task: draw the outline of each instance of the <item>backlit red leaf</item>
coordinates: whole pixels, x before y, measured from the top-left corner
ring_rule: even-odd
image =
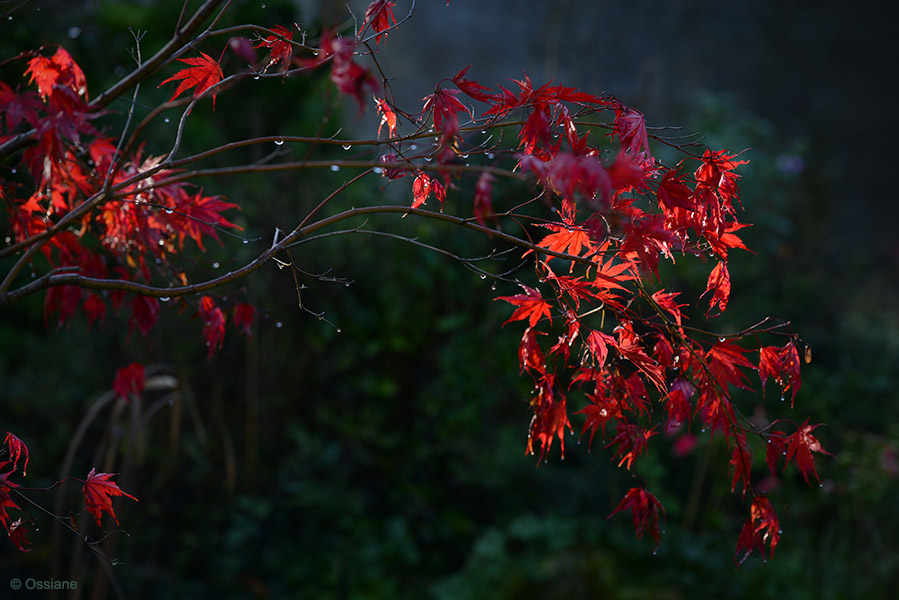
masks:
[[[118,369],[114,382],[113,387],[116,397],[128,400],[134,397],[138,397],[142,394],[145,384],[145,371],[144,366],[140,363],[135,362],[125,367]]]
[[[815,429],[821,425],[808,425],[808,420],[806,420],[798,431],[788,437],[786,441],[787,450],[786,459],[788,464],[792,459],[799,469],[807,483],[810,483],[808,476],[810,472],[820,482],[814,463],[812,452],[820,453],[832,456],[830,453],[823,449],[822,444],[810,433]]]
[[[709,276],[706,290],[703,295],[713,290],[713,294],[709,304],[709,309],[706,313],[707,317],[717,303],[718,307],[718,315],[726,309],[729,299],[731,291],[730,275],[725,262],[719,262],[713,269]]]
[[[377,45],[382,37],[386,37],[386,32],[391,26],[391,21],[394,27],[397,23],[394,15],[392,9],[396,4],[389,0],[375,0],[367,7],[361,29],[363,29],[370,23],[373,31],[377,34],[375,39]]]
[[[18,461],[24,453],[24,460],[22,472],[22,475],[25,476],[29,457],[29,452],[27,446],[16,436],[8,431],[4,443],[7,445],[10,459],[13,461],[13,471],[17,468]]]
[[[753,500],[750,512],[750,517],[745,523],[739,535],[734,561],[741,565],[750,555],[753,551],[758,550],[764,560],[765,558],[765,545],[768,544],[768,558],[772,558],[780,536],[780,528],[777,516],[770,502],[766,496],[756,496]],[[745,552],[741,559],[739,556],[741,551]]]
[[[172,101],[191,88],[195,88],[193,94],[193,98],[197,98],[208,89],[222,80],[223,74],[219,63],[205,53],[201,52],[201,56],[192,58],[179,58],[178,60],[190,66],[184,69],[162,82],[158,87],[170,82],[180,80],[180,83],[168,101]],[[212,92],[213,107],[214,109],[217,90]]]
[[[118,520],[112,507],[111,500],[112,496],[124,496],[133,500],[138,501],[135,497],[123,491],[110,478],[115,474],[105,473],[97,473],[92,468],[83,484],[82,490],[85,500],[87,509],[94,517],[98,525],[102,527],[101,517],[104,512],[110,514],[118,526]]]
[[[268,36],[261,40],[256,44],[255,48],[270,48],[270,59],[264,70],[266,70],[277,63],[281,63],[280,69],[286,69],[290,64],[293,47],[291,43],[293,36],[293,31],[280,26],[271,27],[271,30],[275,35]],[[221,72],[219,72],[219,78],[221,78]]]
[[[544,300],[539,290],[525,285],[520,285],[526,293],[513,296],[501,297],[494,298],[497,300],[504,300],[518,307],[503,325],[516,320],[528,320],[530,327],[534,327],[541,318],[546,317],[551,321],[550,306],[548,302]]]
[[[656,548],[659,543],[661,535],[659,524],[659,512],[665,513],[663,506],[657,498],[642,487],[638,488],[634,487],[628,492],[616,508],[609,516],[610,518],[622,510],[630,510],[636,533],[638,539],[642,537],[647,530],[653,538]]]

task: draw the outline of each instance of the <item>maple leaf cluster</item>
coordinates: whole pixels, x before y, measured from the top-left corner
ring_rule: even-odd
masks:
[[[25,455],[20,475],[25,476],[29,455],[28,447],[14,434],[7,432],[4,444],[12,461],[0,461],[0,522],[6,530],[11,541],[21,551],[28,552],[27,526],[33,520],[20,517],[14,521],[8,511],[15,510],[25,516],[28,512],[13,497],[27,491],[37,491],[32,488],[25,488],[9,479],[19,468],[19,460]],[[102,515],[107,512],[119,524],[111,502],[113,496],[122,496],[138,501],[135,497],[122,490],[110,479],[115,475],[108,473],[98,473],[92,468],[85,480],[74,479],[82,483],[82,493],[85,500],[85,508],[94,518],[98,526],[102,527]],[[52,488],[40,488],[44,491]]]

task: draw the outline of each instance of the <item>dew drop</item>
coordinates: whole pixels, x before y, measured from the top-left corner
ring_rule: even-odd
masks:
[[[485,275],[487,274],[481,274],[480,277],[481,280],[485,280],[487,276]]]
[[[170,118],[168,117],[164,117],[163,121],[165,122],[163,123],[170,123]]]
[[[167,302],[171,299],[168,297],[160,297],[159,300],[161,302]]]
[[[244,239],[242,241],[243,244],[248,244],[250,240]]]
[[[427,162],[431,162],[433,160],[432,157],[424,157],[425,161]]]
[[[253,78],[253,80],[259,80],[260,78],[260,76],[258,75],[254,75]]]
[[[336,332],[338,333],[342,333],[342,330],[340,328],[336,328]]]
[[[467,159],[469,158],[469,154],[463,154],[459,156],[463,159]]]
[[[159,243],[160,246],[164,246],[165,245],[165,241],[162,239],[160,239],[158,243]]]
[[[780,399],[781,402],[784,402],[785,401],[785,397],[783,394]]]
[[[274,325],[278,328],[282,328],[283,327],[283,323],[279,321]]]
[[[491,291],[496,291],[496,283],[494,283],[491,287]]]
[[[481,134],[487,134],[487,130],[485,129],[486,130],[481,130]]]
[[[492,153],[487,153],[486,157],[489,159],[494,159],[495,157],[496,156]]]
[[[220,267],[220,263],[219,262],[215,262],[212,264],[212,268],[214,269],[218,269]]]
[[[352,283],[348,281],[346,282],[345,283],[345,287],[349,287],[351,284]]]
[[[166,214],[173,214],[174,210],[170,208],[166,208],[165,211]]]
[[[721,343],[723,343],[727,340],[726,339],[725,337],[719,337],[719,340],[717,340]]]
[[[266,4],[264,2],[261,4],[261,8],[264,9],[266,8]]]
[[[279,146],[283,145],[284,141],[280,138],[274,142],[275,144],[275,145]]]
[[[9,16],[8,19],[10,21],[14,20],[13,19],[13,16]]]
[[[411,144],[410,146],[410,150],[417,150],[417,144]]]
[[[330,166],[330,170],[333,172],[336,172],[340,170],[340,166],[335,164]]]
[[[373,171],[375,174],[381,174],[383,171],[383,169],[379,167],[375,167],[374,166]]]
[[[14,174],[18,171],[17,170],[16,168],[12,168],[10,172],[12,173],[10,174]]]
[[[343,144],[342,147],[343,149],[348,151],[349,150],[353,147],[352,146],[351,144]]]

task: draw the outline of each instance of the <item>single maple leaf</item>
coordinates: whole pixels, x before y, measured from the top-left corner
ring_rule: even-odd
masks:
[[[285,70],[290,64],[293,47],[291,43],[293,36],[293,31],[280,26],[275,26],[271,28],[273,34],[261,40],[256,44],[255,48],[270,48],[270,59],[263,72],[278,62],[282,63],[280,69]]]
[[[223,74],[219,63],[205,53],[201,52],[201,56],[192,58],[179,58],[178,60],[191,66],[184,69],[162,82],[158,87],[173,81],[181,80],[173,95],[169,98],[170,103],[190,88],[195,87],[193,95],[194,99],[200,96],[208,89],[222,80]],[[218,91],[214,90],[212,93],[213,109]]]
[[[747,444],[745,435],[742,431],[738,431],[734,438],[736,442],[733,446],[732,456],[729,463],[733,474],[732,485],[732,493],[738,481],[742,481],[743,485],[743,494],[744,496],[750,484],[751,466],[751,452]]]
[[[8,531],[11,518],[7,511],[8,508],[15,509],[21,511],[20,507],[13,501],[10,495],[10,491],[14,488],[20,487],[12,482],[8,481],[8,477],[14,472],[15,468],[5,473],[0,473],[0,522]],[[10,464],[8,461],[0,462],[0,470]]]
[[[361,29],[364,29],[370,23],[375,34],[376,44],[378,44],[381,38],[387,36],[386,32],[391,26],[391,21],[395,27],[397,23],[392,9],[396,4],[389,0],[374,0],[367,8],[364,17]]]
[[[131,304],[132,312],[129,322],[129,333],[136,326],[146,337],[155,325],[159,317],[160,305],[158,299],[151,297],[138,295],[134,297]]]
[[[643,152],[648,156],[649,154],[649,143],[644,116],[641,112],[634,109],[622,106],[616,109],[616,119],[614,127],[614,131],[620,140],[624,151],[630,154],[637,154]]]
[[[250,303],[240,303],[235,306],[233,318],[235,326],[250,339],[252,336],[252,327],[255,317],[256,310]]]
[[[29,552],[31,549],[24,547],[31,544],[26,537],[27,531],[21,518],[10,524],[8,534],[11,542],[22,552]]]
[[[810,433],[822,424],[808,425],[808,418],[798,430],[798,431],[788,437],[785,442],[787,447],[786,462],[793,460],[799,469],[807,483],[810,484],[808,476],[811,472],[815,477],[820,482],[814,463],[812,452],[816,452],[832,456],[828,451],[825,451],[819,441]]]
[[[397,136],[397,116],[393,109],[389,106],[385,100],[375,97],[374,99],[377,107],[377,111],[381,116],[378,132],[378,136],[380,137],[382,128],[386,124],[388,128],[388,134],[391,138]]]
[[[225,326],[226,318],[221,308],[217,307],[213,298],[209,296],[204,296],[201,300],[199,313],[204,323],[203,333],[208,349],[208,356],[211,357],[216,349],[220,349],[222,345],[225,332]]]
[[[695,210],[695,204],[693,198],[693,192],[684,182],[683,176],[673,169],[665,172],[660,182],[657,194],[661,207],[671,210],[678,208],[689,210]]]
[[[620,467],[627,462],[627,469],[630,470],[635,459],[646,450],[648,440],[653,436],[657,434],[654,427],[647,430],[636,424],[619,422],[617,426],[617,435],[604,447],[608,448],[614,445],[619,445],[612,458],[622,456],[617,466]]]
[[[592,249],[593,244],[588,234],[583,228],[571,226],[551,224],[541,225],[554,232],[544,237],[537,245],[556,252],[570,254],[576,256],[580,256],[583,248]],[[548,257],[547,261],[551,259],[552,257]]]
[[[610,518],[622,510],[630,509],[632,513],[632,517],[636,533],[638,539],[642,538],[643,534],[648,531],[655,541],[655,547],[658,547],[661,535],[659,527],[659,511],[665,512],[661,502],[644,488],[635,488],[629,491],[608,518]]]
[[[551,322],[550,307],[548,302],[543,299],[539,290],[522,284],[520,285],[526,294],[519,294],[514,296],[500,297],[495,298],[495,300],[504,300],[518,307],[503,325],[516,320],[529,320],[529,327],[534,327],[541,318],[545,315]]]
[[[702,293],[703,296],[710,291],[714,291],[713,292],[706,315],[707,317],[717,303],[719,308],[718,314],[720,314],[726,309],[729,299],[731,291],[731,284],[729,272],[725,262],[719,262],[713,269],[709,276],[706,290]]]
[[[529,326],[524,332],[519,347],[520,374],[526,370],[535,372],[539,375],[546,375],[546,370],[545,357],[535,335],[543,332],[536,332]]]
[[[422,171],[413,182],[413,199],[412,208],[417,208],[425,203],[432,192],[438,200],[442,209],[445,199],[446,189],[443,184]]]
[[[489,88],[471,80],[465,79],[465,75],[471,65],[469,65],[458,72],[453,78],[454,84],[467,95],[472,98],[487,103],[492,103],[500,97],[496,94],[491,92]]]
[[[754,550],[758,550],[764,559],[765,555],[765,543],[769,545],[768,557],[773,558],[774,552],[779,540],[780,528],[777,516],[768,498],[760,495],[754,498],[751,506],[750,515],[740,532],[735,555],[735,561],[738,565],[743,563]],[[739,559],[740,551],[745,551],[744,555]]]
[[[127,366],[119,369],[116,374],[113,387],[116,397],[127,401],[133,396],[139,398],[144,389],[145,383],[145,371],[144,367],[141,363],[135,362]]]
[[[492,195],[492,185],[495,177],[487,171],[483,171],[479,177],[476,184],[473,205],[473,212],[477,222],[483,226],[486,226],[486,218],[493,216]]]
[[[24,461],[22,475],[25,476],[29,457],[29,452],[27,446],[16,436],[8,431],[4,442],[8,447],[9,455],[13,462],[13,470],[17,469],[17,462],[24,453]]]
[[[135,497],[121,490],[118,485],[109,479],[115,474],[105,473],[98,473],[92,468],[83,484],[82,490],[85,500],[87,509],[94,517],[98,525],[102,527],[101,517],[103,512],[110,513],[118,526],[119,522],[112,507],[111,500],[112,496],[124,496],[139,501]]]

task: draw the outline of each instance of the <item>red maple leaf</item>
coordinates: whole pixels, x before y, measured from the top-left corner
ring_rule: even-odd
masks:
[[[488,88],[475,81],[469,80],[464,77],[471,64],[458,72],[453,78],[455,85],[467,95],[474,99],[488,103],[493,103],[499,97]]]
[[[244,334],[249,338],[252,337],[252,327],[255,317],[256,310],[251,304],[245,303],[235,305],[233,318],[235,326]]]
[[[8,447],[9,455],[13,462],[13,470],[17,469],[17,464],[20,457],[24,454],[24,461],[22,473],[25,477],[29,456],[29,452],[27,446],[16,436],[8,431],[4,442]]]
[[[85,500],[87,509],[94,517],[98,525],[102,527],[101,519],[103,511],[109,513],[118,525],[119,523],[112,507],[111,500],[112,496],[124,496],[139,501],[135,497],[123,491],[109,479],[115,474],[105,473],[98,473],[92,468],[83,484],[82,490]]]
[[[471,114],[469,109],[456,98],[460,90],[445,90],[437,88],[434,93],[423,98],[425,102],[421,114],[431,111],[435,131],[442,131],[444,143],[455,137],[459,130],[458,117],[458,112],[467,112]]]
[[[576,256],[580,256],[583,248],[592,249],[593,245],[588,233],[582,228],[571,226],[551,224],[541,225],[555,232],[547,235],[537,244],[552,251],[570,254]],[[547,261],[553,258],[548,256]]]
[[[664,508],[658,499],[642,487],[638,488],[634,487],[629,491],[608,518],[610,518],[622,510],[629,509],[632,513],[632,518],[638,540],[647,530],[652,536],[657,547],[661,537],[659,526],[659,510],[664,514]]]
[[[37,127],[39,123],[38,112],[43,106],[35,93],[30,91],[17,93],[4,82],[0,82],[0,113],[5,114],[7,133],[11,134],[20,122],[24,121],[33,127]]]
[[[8,477],[16,470],[14,468],[9,471],[4,473],[0,473],[0,521],[7,530],[9,530],[10,517],[6,509],[11,508],[21,510],[18,505],[14,502],[10,496],[10,491],[14,488],[20,487],[12,482],[8,481]],[[0,462],[0,470],[10,464],[8,461]]]
[[[183,59],[179,58],[178,60],[191,66],[180,71],[157,86],[159,87],[169,82],[181,80],[175,91],[168,101],[171,102],[190,88],[195,87],[193,98],[196,98],[223,79],[223,74],[219,63],[202,51],[200,57]],[[218,91],[214,90],[212,93],[213,109]]]
[[[204,296],[201,300],[199,313],[204,323],[203,333],[208,349],[208,356],[211,357],[216,349],[220,349],[222,344],[225,333],[225,326],[226,318],[221,308],[217,307],[213,298],[209,296]]]
[[[32,549],[25,548],[25,545],[30,545],[30,543],[26,537],[27,531],[21,518],[10,524],[8,534],[11,541],[21,552],[28,552]]]
[[[521,286],[525,293],[512,296],[494,298],[497,300],[504,300],[518,307],[503,325],[516,320],[529,320],[529,327],[534,327],[541,318],[545,315],[551,322],[550,307],[548,302],[543,299],[539,290],[522,284]]]
[[[615,108],[616,115],[616,119],[614,127],[615,134],[619,137],[624,151],[630,154],[637,154],[644,151],[649,156],[649,144],[644,116],[641,112],[631,108],[625,107]]]
[[[717,303],[719,308],[718,314],[722,313],[726,308],[730,297],[731,289],[730,275],[725,262],[719,262],[713,269],[709,276],[706,290],[702,293],[703,296],[710,291],[714,291],[709,304],[709,308],[706,313],[707,317]]]
[[[378,132],[378,136],[380,137],[382,128],[386,124],[388,128],[388,133],[390,137],[395,137],[397,133],[397,116],[393,109],[389,106],[385,100],[375,97],[375,101],[378,112],[381,116]]]
[[[754,550],[758,550],[764,559],[765,555],[765,543],[769,545],[768,557],[773,558],[774,552],[779,540],[780,532],[779,521],[771,503],[766,496],[755,496],[751,506],[750,517],[745,523],[739,535],[735,557],[735,562],[742,564]],[[738,558],[741,551],[745,551],[743,558]]]
[[[361,29],[364,29],[370,23],[374,32],[376,33],[376,44],[378,44],[381,38],[387,36],[386,32],[390,27],[391,21],[395,27],[397,22],[393,13],[392,9],[396,4],[389,0],[375,0],[367,7]]]
[[[158,319],[160,307],[158,299],[152,297],[142,296],[135,296],[131,303],[132,313],[129,322],[129,333],[136,326],[146,337],[155,325]]]
[[[53,56],[49,58],[41,56],[36,56],[29,61],[25,74],[30,76],[29,82],[36,82],[41,98],[46,99],[54,94],[54,86],[66,87],[85,100],[88,98],[86,80],[83,72],[71,56],[63,47],[59,46]]]
[[[479,177],[476,184],[473,205],[473,213],[478,223],[482,225],[486,225],[486,218],[493,216],[492,195],[492,185],[495,177],[487,171],[483,171]]]
[[[647,430],[636,424],[619,422],[617,426],[617,435],[604,447],[608,448],[614,445],[619,445],[612,458],[622,456],[617,466],[620,467],[627,462],[627,469],[630,470],[635,459],[646,450],[648,440],[653,436],[657,434],[654,427]]]
[[[204,196],[201,189],[193,197],[183,194],[177,196],[184,199],[176,206],[177,213],[170,216],[170,220],[178,222],[176,228],[178,232],[179,247],[183,247],[183,242],[186,236],[193,239],[201,251],[205,251],[202,239],[203,235],[207,235],[220,242],[217,233],[217,228],[226,227],[240,230],[243,229],[228,220],[220,213],[233,208],[240,208],[237,204],[224,201],[221,196]]]
[[[289,66],[291,60],[293,47],[291,43],[293,36],[293,31],[280,26],[275,26],[271,28],[273,35],[268,36],[258,42],[254,48],[270,48],[270,59],[263,72],[280,61],[282,71]],[[221,78],[221,72],[219,72],[219,78]]]
[[[811,472],[815,477],[820,482],[814,463],[812,452],[816,452],[832,456],[828,451],[825,451],[819,441],[810,433],[822,424],[808,425],[808,418],[798,430],[798,431],[788,437],[785,442],[787,447],[786,454],[786,462],[793,460],[802,474],[806,482],[810,484],[808,476]]]
[[[743,485],[743,494],[744,496],[750,484],[751,466],[751,452],[747,444],[745,435],[742,431],[738,431],[735,436],[736,443],[734,444],[731,458],[729,464],[733,473],[732,486],[731,492],[733,492],[738,481],[742,481]]]
[[[144,366],[140,363],[135,362],[125,367],[119,368],[114,379],[113,389],[117,397],[127,401],[133,396],[139,398],[144,389],[145,383],[145,371]]]

